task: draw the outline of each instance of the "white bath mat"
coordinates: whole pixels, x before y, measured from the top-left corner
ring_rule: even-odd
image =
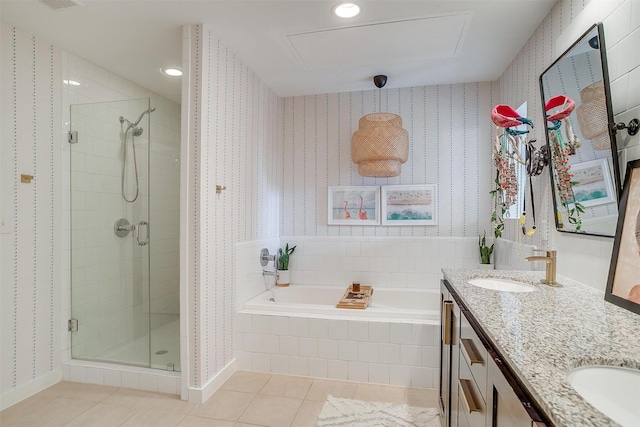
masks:
[[[374,402],[340,398],[329,396],[326,401],[318,418],[316,427],[333,427],[338,426],[361,427],[376,427],[380,426],[389,427],[440,427],[439,412],[437,408],[428,408],[414,407],[403,404],[399,405],[390,403]]]

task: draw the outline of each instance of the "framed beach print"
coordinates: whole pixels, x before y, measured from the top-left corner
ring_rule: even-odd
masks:
[[[423,185],[400,185],[382,186],[381,195],[382,202],[381,209],[382,225],[437,225],[437,185],[433,184],[427,184]]]
[[[571,173],[575,174],[572,179],[574,196],[576,201],[586,207],[594,206],[609,203],[613,203],[617,202],[615,192],[607,158],[600,159],[571,165]]]
[[[625,181],[619,208],[619,214],[606,291],[605,300],[634,312],[640,315],[640,159],[628,163]]]
[[[328,225],[380,225],[380,187],[376,186],[330,186],[328,189]]]

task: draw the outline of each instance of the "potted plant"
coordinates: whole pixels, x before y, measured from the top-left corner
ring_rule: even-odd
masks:
[[[482,237],[479,236],[479,248],[481,268],[491,268],[486,266],[491,266],[491,257],[494,247],[494,243],[490,247],[486,245],[486,232],[484,232]]]
[[[296,246],[290,248],[287,242],[285,249],[281,248],[278,249],[277,267],[278,273],[277,281],[276,282],[277,286],[287,286],[290,284],[289,271],[289,267],[290,255],[294,253]]]

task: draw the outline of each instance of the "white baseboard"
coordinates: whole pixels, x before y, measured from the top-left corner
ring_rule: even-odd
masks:
[[[227,365],[205,385],[201,388],[189,388],[189,396],[188,401],[191,403],[202,404],[216,391],[220,388],[223,383],[237,370],[237,364],[235,358]]]
[[[0,410],[3,410],[57,383],[62,380],[62,369],[55,369],[57,370],[50,371],[44,375],[33,380],[28,383],[4,393],[0,397]]]

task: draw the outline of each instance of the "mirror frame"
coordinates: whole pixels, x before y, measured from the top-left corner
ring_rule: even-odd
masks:
[[[621,198],[622,188],[621,177],[616,140],[615,132],[613,128],[614,122],[608,66],[606,54],[606,48],[603,24],[599,22],[591,26],[567,49],[548,67],[542,72],[539,78],[539,86],[542,104],[544,127],[546,143],[549,150],[550,155],[552,155],[552,149],[549,137],[548,123],[546,119],[545,100],[543,81],[543,76],[559,62],[566,57],[570,51],[585,39],[585,37],[595,29],[597,29],[599,44],[600,57],[602,68],[602,78],[604,86],[605,97],[608,125],[608,132],[611,145],[611,153],[616,196],[616,200],[618,207],[618,215],[620,215],[619,206]],[[615,229],[611,235],[607,234],[584,231],[561,229],[558,220],[558,203],[552,169],[553,165],[550,158],[548,172],[550,178],[554,211],[554,219],[557,231],[582,235],[590,235],[613,238],[615,237]]]
[[[629,299],[619,296],[614,293],[614,288],[618,287],[621,281],[629,278],[615,276],[618,271],[618,262],[624,264],[624,259],[630,257],[635,259],[636,255],[634,252],[635,247],[630,248],[623,238],[631,234],[636,241],[635,232],[636,223],[638,216],[637,203],[635,207],[635,211],[627,212],[629,205],[630,193],[637,194],[640,181],[640,160],[628,161],[625,183],[622,193],[622,197],[619,204],[619,215],[606,288],[604,298],[608,302],[612,303],[640,315],[640,304]],[[630,225],[634,228],[629,230]],[[640,256],[640,249],[637,255]]]

